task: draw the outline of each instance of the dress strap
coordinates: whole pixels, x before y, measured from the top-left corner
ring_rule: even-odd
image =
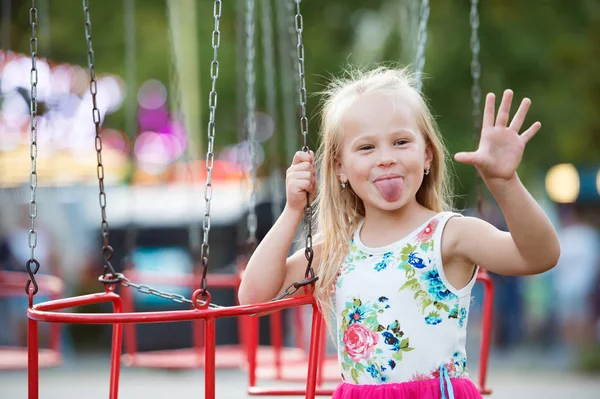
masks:
[[[441,367],[440,365],[440,387],[441,391],[442,399],[454,399],[453,387],[451,382],[450,377],[446,368],[443,364]],[[445,389],[445,385],[447,385],[448,391],[448,396],[446,396]]]

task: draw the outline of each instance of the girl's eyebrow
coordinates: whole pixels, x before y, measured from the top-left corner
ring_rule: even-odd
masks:
[[[407,134],[413,137],[413,138],[417,136],[416,135],[411,129],[406,129],[402,129],[394,130],[388,133],[388,135],[398,135],[402,134],[406,135]],[[364,140],[373,139],[378,137],[378,135],[371,133],[363,133],[365,134],[361,134],[353,140],[352,140],[351,144],[355,144],[356,142],[360,140]]]

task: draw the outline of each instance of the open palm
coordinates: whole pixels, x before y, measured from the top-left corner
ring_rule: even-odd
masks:
[[[495,94],[489,93],[486,98],[483,119],[481,136],[478,149],[474,152],[463,152],[455,154],[455,160],[462,163],[474,165],[484,179],[507,179],[513,178],[521,161],[526,144],[541,128],[541,122],[535,122],[531,127],[521,134],[519,133],[531,104],[531,100],[524,98],[512,120],[508,125],[513,94],[512,90],[505,90],[496,118],[495,114]]]

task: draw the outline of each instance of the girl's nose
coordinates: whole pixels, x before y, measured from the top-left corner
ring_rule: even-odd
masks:
[[[378,160],[378,166],[388,166],[393,165],[397,163],[396,159],[390,152],[386,151],[382,151],[379,155]]]

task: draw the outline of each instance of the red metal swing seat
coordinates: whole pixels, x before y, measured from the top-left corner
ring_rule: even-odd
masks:
[[[324,327],[313,296],[308,295],[253,305],[209,308],[210,294],[207,301],[192,310],[132,313],[123,311],[123,299],[113,291],[114,286],[107,286],[106,292],[50,301],[33,306],[33,294],[30,294],[28,314],[28,351],[29,367],[28,371],[29,399],[39,399],[39,357],[38,323],[45,322],[71,324],[113,324],[109,397],[111,399],[118,399],[121,350],[123,335],[123,325],[131,325],[141,323],[153,323],[204,320],[205,338],[204,356],[205,376],[205,399],[215,399],[215,380],[216,352],[215,348],[216,330],[216,319],[228,317],[250,316],[309,304],[312,308],[312,342],[309,354],[310,361],[306,377],[306,387],[304,391],[307,398],[313,398],[316,392],[316,378],[319,335]],[[62,313],[57,311],[80,306],[107,302],[112,302],[114,313],[98,314],[72,313]],[[198,304],[199,289],[192,296],[194,302]]]
[[[51,324],[49,330],[49,347],[40,349],[39,356],[39,366],[44,368],[59,366],[62,362],[60,329],[59,325]],[[23,294],[23,288],[29,276],[26,272],[4,271],[0,271],[0,298],[22,298],[26,300]],[[27,368],[27,348],[18,346],[0,346],[0,370],[15,370]],[[62,280],[54,276],[48,275],[40,275],[37,280],[39,285],[39,294],[48,295],[50,299],[57,299],[63,296],[64,286]]]

